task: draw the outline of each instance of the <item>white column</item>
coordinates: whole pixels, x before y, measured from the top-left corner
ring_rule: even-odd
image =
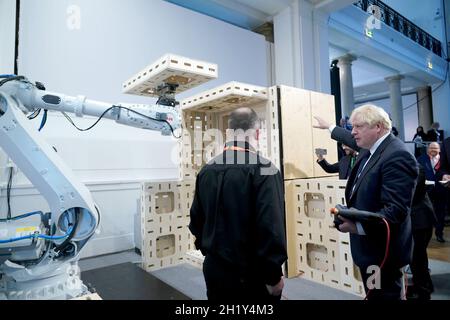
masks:
[[[352,61],[356,60],[355,56],[348,54],[338,58],[339,62],[338,64],[340,75],[341,99],[341,103],[342,117],[350,116],[354,108],[354,95],[352,75]]]
[[[417,88],[418,111],[418,124],[423,127],[426,132],[430,128],[433,121],[433,113],[431,95],[432,95],[431,91],[431,87],[427,86]]]
[[[16,10],[16,5],[15,1],[7,0],[9,1],[0,0],[0,19],[2,26],[0,29],[0,74],[10,74],[14,73],[15,45],[15,32]]]
[[[402,104],[401,85],[400,81],[405,77],[399,75],[394,76],[385,78],[389,85],[390,94],[391,114],[393,124],[397,129],[399,133],[398,138],[404,140],[405,135],[404,131],[403,108]]]
[[[327,23],[329,15],[319,10],[315,10],[313,5],[309,2],[305,0],[294,0],[292,4],[279,13],[274,18],[274,36],[275,58],[275,80],[278,85],[286,85],[326,93],[330,93],[329,59],[328,36],[328,28]]]

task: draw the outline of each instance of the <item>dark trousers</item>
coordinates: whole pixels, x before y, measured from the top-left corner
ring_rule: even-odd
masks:
[[[435,229],[435,235],[439,237],[443,237],[443,228],[444,230],[446,212],[447,196],[448,194],[446,189],[440,185],[436,185],[436,186],[428,189],[428,193],[432,202],[436,218]]]
[[[411,270],[413,277],[414,291],[421,297],[429,299],[431,292],[433,292],[433,285],[429,271],[427,251],[427,247],[432,236],[432,228],[427,228],[423,229],[413,230],[414,247],[413,250],[413,258],[410,264]]]
[[[367,284],[373,282],[372,280],[375,273],[367,273],[367,268],[361,268],[361,274],[367,298],[367,300],[401,300],[401,295],[402,283],[401,279],[403,275],[399,268],[383,267],[379,273],[380,279],[379,280],[380,285],[379,288],[369,289]]]
[[[203,265],[203,272],[206,284],[208,300],[215,301],[255,301],[272,303],[280,300],[281,296],[271,296],[268,292],[263,280],[252,275],[243,275],[241,270],[238,270],[233,266],[219,258],[210,255],[206,255]]]

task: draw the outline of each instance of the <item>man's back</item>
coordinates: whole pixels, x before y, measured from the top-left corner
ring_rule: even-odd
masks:
[[[268,161],[258,155],[248,144],[243,145],[238,143],[240,150],[229,150],[215,158],[203,168],[197,176],[195,197],[191,210],[191,218],[190,229],[196,237],[196,247],[201,249],[204,255],[211,255],[224,261],[244,274],[257,273],[261,277],[272,283],[281,277],[281,266],[287,258],[285,244],[285,227],[282,178],[279,171]]]

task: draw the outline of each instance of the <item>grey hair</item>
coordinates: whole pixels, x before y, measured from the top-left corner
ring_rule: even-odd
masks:
[[[228,123],[229,129],[246,131],[250,129],[255,129],[257,125],[258,117],[256,113],[253,109],[247,107],[243,107],[235,110],[231,113]]]

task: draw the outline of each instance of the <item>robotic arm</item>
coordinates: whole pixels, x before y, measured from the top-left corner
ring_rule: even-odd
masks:
[[[94,233],[99,224],[100,214],[88,189],[79,181],[56,153],[31,125],[25,114],[42,109],[73,113],[79,116],[88,115],[112,119],[121,124],[146,129],[159,131],[164,135],[170,135],[180,127],[180,118],[173,99],[166,95],[162,99],[166,104],[153,106],[122,104],[114,105],[86,99],[82,96],[73,97],[47,91],[39,84],[33,84],[23,77],[0,78],[0,146],[41,193],[49,204],[50,213],[46,214],[36,212],[0,220],[0,298],[29,298],[26,294],[32,298],[42,286],[42,280],[52,278],[56,288],[63,281],[67,287],[61,289],[68,296],[75,296],[80,293],[68,287],[64,279],[68,278],[65,273],[67,266],[77,262],[81,250]],[[40,222],[24,227],[19,223],[39,214]]]

